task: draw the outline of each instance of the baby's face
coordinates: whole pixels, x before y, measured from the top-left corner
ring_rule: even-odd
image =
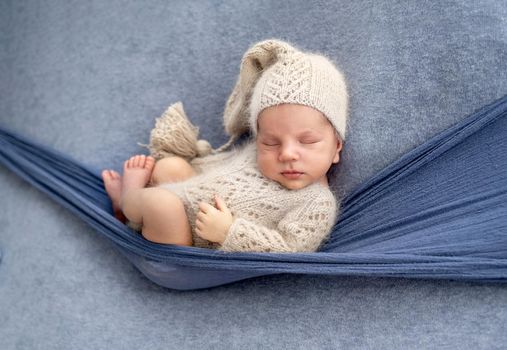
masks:
[[[293,104],[283,104],[263,109],[258,118],[258,132],[256,140],[257,152],[257,164],[262,174],[289,189],[296,190],[317,182],[327,186],[327,179],[326,174],[333,163],[338,163],[340,158],[339,153],[342,147],[342,143],[336,135],[335,130],[325,116],[320,112],[310,107]]]

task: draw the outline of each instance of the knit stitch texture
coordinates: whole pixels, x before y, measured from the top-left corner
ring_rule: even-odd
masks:
[[[348,98],[347,88],[343,74],[339,71],[332,61],[323,55],[300,51],[287,42],[275,39],[270,39],[255,44],[247,50],[242,59],[239,76],[235,86],[226,104],[224,115],[224,123],[226,132],[233,137],[249,130],[255,135],[257,128],[257,119],[261,111],[268,107],[287,103],[305,105],[318,110],[325,115],[342,138],[346,137]]]
[[[191,163],[199,174],[183,182],[158,185],[179,196],[183,203],[191,226],[194,246],[219,249],[225,251],[280,252],[316,252],[328,235],[337,216],[337,201],[329,189],[320,184],[316,183],[299,190],[290,190],[263,176],[257,168],[255,144],[248,142],[245,146],[226,152],[201,158],[195,158]],[[198,204],[203,201],[214,205],[214,194],[221,196],[233,214],[234,220],[222,245],[204,240],[195,233],[195,220],[199,209]]]

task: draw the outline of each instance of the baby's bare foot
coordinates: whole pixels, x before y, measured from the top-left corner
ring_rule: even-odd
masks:
[[[136,155],[125,161],[124,166],[123,172],[122,191],[122,196],[128,191],[134,189],[138,189],[143,188],[147,185],[150,180],[154,167],[155,163],[155,159],[150,156],[140,155]]]
[[[126,222],[126,219],[122,212],[120,207],[120,203],[122,187],[122,180],[120,174],[115,171],[111,170],[104,170],[102,173],[102,177],[106,191],[111,200],[112,204],[113,211],[116,218],[122,222]]]

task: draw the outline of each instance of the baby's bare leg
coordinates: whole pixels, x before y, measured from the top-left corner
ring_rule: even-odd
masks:
[[[169,191],[161,188],[154,187],[152,188],[143,188],[126,192],[122,202],[123,210],[126,217],[132,222],[142,225],[142,235],[148,240],[158,243],[184,245],[191,246],[192,242],[191,229],[182,202],[176,195]]]
[[[135,156],[125,162],[123,179],[121,204],[122,210],[126,217],[132,222],[142,225],[142,234],[147,239],[159,243],[186,245],[192,245],[192,240],[190,226],[181,200],[175,195],[169,191],[159,188],[144,188],[150,178],[153,167],[153,159],[147,160]]]
[[[195,175],[195,172],[191,165],[184,159],[179,157],[170,157],[164,158],[154,163],[154,158],[147,156],[133,156],[131,159],[138,159],[138,164],[146,164],[151,175],[150,181],[145,185],[153,186],[157,186],[158,184],[182,181]],[[125,217],[121,210],[122,182],[122,177],[116,171],[110,170],[103,170],[102,177],[106,191],[112,201],[112,205],[115,217],[122,222],[126,221]],[[127,163],[131,160],[127,160]]]
[[[143,193],[141,197],[142,215],[142,234],[146,239],[157,243],[172,244],[191,246],[192,242],[191,230],[185,210],[182,202],[176,195],[169,191],[164,189],[155,187],[143,189]]]
[[[168,157],[159,160],[156,162],[155,167],[152,174],[150,183],[155,186],[164,183],[170,183],[182,181],[188,179],[196,174],[194,170],[190,164],[184,159],[179,157]]]
[[[141,155],[136,155],[124,162],[120,201],[120,207],[127,219],[134,223],[142,223],[142,209],[140,205],[142,190],[150,180],[151,175],[155,164],[154,158]]]

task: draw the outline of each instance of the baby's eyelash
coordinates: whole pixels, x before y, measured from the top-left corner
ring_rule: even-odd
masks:
[[[308,144],[315,144],[320,142],[321,141],[320,139],[310,138],[304,138],[297,141],[299,143],[304,145]],[[266,140],[268,141],[262,141],[261,144],[265,146],[271,147],[280,146],[280,142],[276,141]]]

